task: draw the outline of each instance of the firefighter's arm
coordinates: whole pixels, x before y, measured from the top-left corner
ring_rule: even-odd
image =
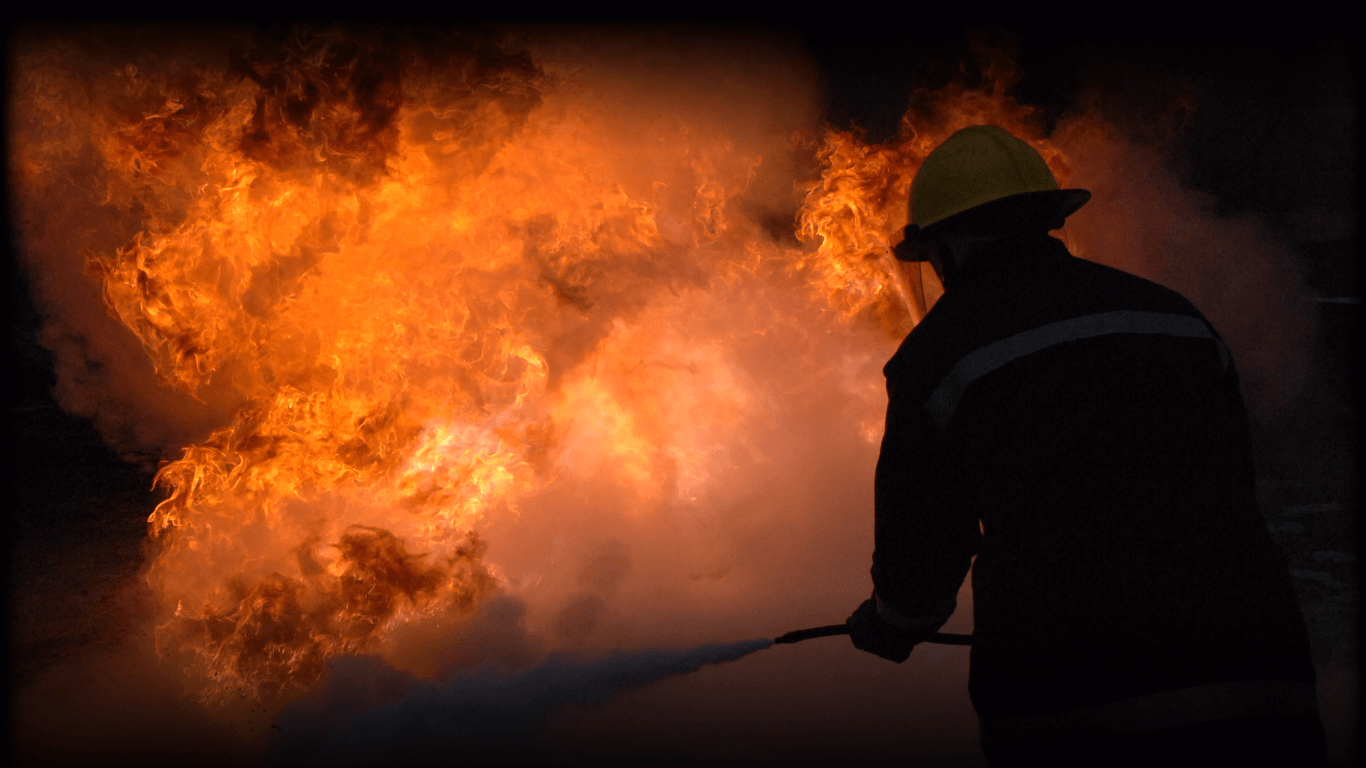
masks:
[[[976,513],[964,492],[967,485],[953,454],[919,407],[907,407],[894,396],[889,401],[887,424],[878,465],[875,492],[875,545],[872,573],[875,592],[848,620],[855,647],[898,662],[907,658],[912,647],[939,629],[954,612],[957,592],[981,543]]]

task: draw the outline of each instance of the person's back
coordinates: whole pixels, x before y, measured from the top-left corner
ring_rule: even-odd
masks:
[[[1119,271],[1073,258],[1057,241],[1041,237],[1030,251],[983,258],[943,298],[885,369],[896,400],[921,405],[912,424],[890,425],[915,456],[885,450],[878,472],[883,501],[912,496],[950,468],[955,477],[945,504],[962,526],[982,526],[983,534],[973,573],[975,624],[970,690],[985,731],[1038,728],[1041,721],[1016,720],[1079,710],[1164,692],[1184,691],[1158,707],[1162,727],[1177,727],[1209,718],[1211,699],[1240,698],[1229,716],[1259,712],[1255,699],[1313,696],[1307,640],[1286,572],[1257,513],[1247,424],[1231,359],[1222,342],[1189,302],[1169,290]]]
[[[1322,730],[1317,717],[1307,638],[1286,569],[1257,510],[1247,420],[1230,352],[1197,310],[1180,295],[1146,280],[1073,257],[1046,233],[1080,202],[1037,220],[1038,206],[1057,206],[1067,190],[1014,195],[951,217],[931,242],[947,291],[886,366],[889,398],[887,426],[877,472],[874,597],[849,620],[855,645],[896,661],[952,611],[952,596],[972,560],[975,625],[969,687],[992,765],[1042,759],[1051,764],[1119,764],[1126,760],[1199,760],[1200,749],[1229,755],[1237,745],[1284,765],[1322,759]],[[955,146],[944,169],[1013,139],[997,129],[968,129],[967,154]],[[1041,161],[1027,149],[1008,151],[1004,164]],[[1021,225],[1002,235],[1002,212],[1012,208]],[[955,247],[971,258],[942,258]]]

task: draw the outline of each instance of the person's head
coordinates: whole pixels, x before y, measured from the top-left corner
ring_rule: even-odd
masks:
[[[1091,193],[1078,189],[1060,190],[1046,162],[1032,147],[998,126],[983,125],[965,128],[952,135],[927,156],[913,181],[909,203],[910,224],[905,228],[903,240],[893,251],[901,261],[930,261],[947,287],[956,269],[984,250],[998,249],[1002,242],[1046,237],[1048,232],[1062,227],[1065,219],[1088,201]]]

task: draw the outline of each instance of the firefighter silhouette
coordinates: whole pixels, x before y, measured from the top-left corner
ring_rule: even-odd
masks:
[[[955,133],[927,157],[912,183],[909,224],[894,254],[904,262],[930,261],[946,291],[885,366],[889,408],[876,474],[874,594],[847,623],[856,647],[900,663],[951,616],[958,587],[972,566],[975,623],[968,688],[981,725],[982,747],[992,765],[1241,764],[1321,765],[1325,755],[1307,636],[1288,573],[1257,509],[1248,422],[1233,360],[1217,332],[1185,297],[1147,280],[1072,256],[1050,233],[1091,198],[1086,190],[1060,189],[1042,156],[999,126],[973,126]]]

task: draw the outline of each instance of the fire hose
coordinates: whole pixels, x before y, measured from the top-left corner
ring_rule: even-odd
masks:
[[[846,624],[839,624],[792,631],[774,639],[774,644],[791,644],[814,638],[848,634],[850,630]],[[951,645],[972,645],[972,634],[944,633],[936,632],[925,638],[923,642]]]

